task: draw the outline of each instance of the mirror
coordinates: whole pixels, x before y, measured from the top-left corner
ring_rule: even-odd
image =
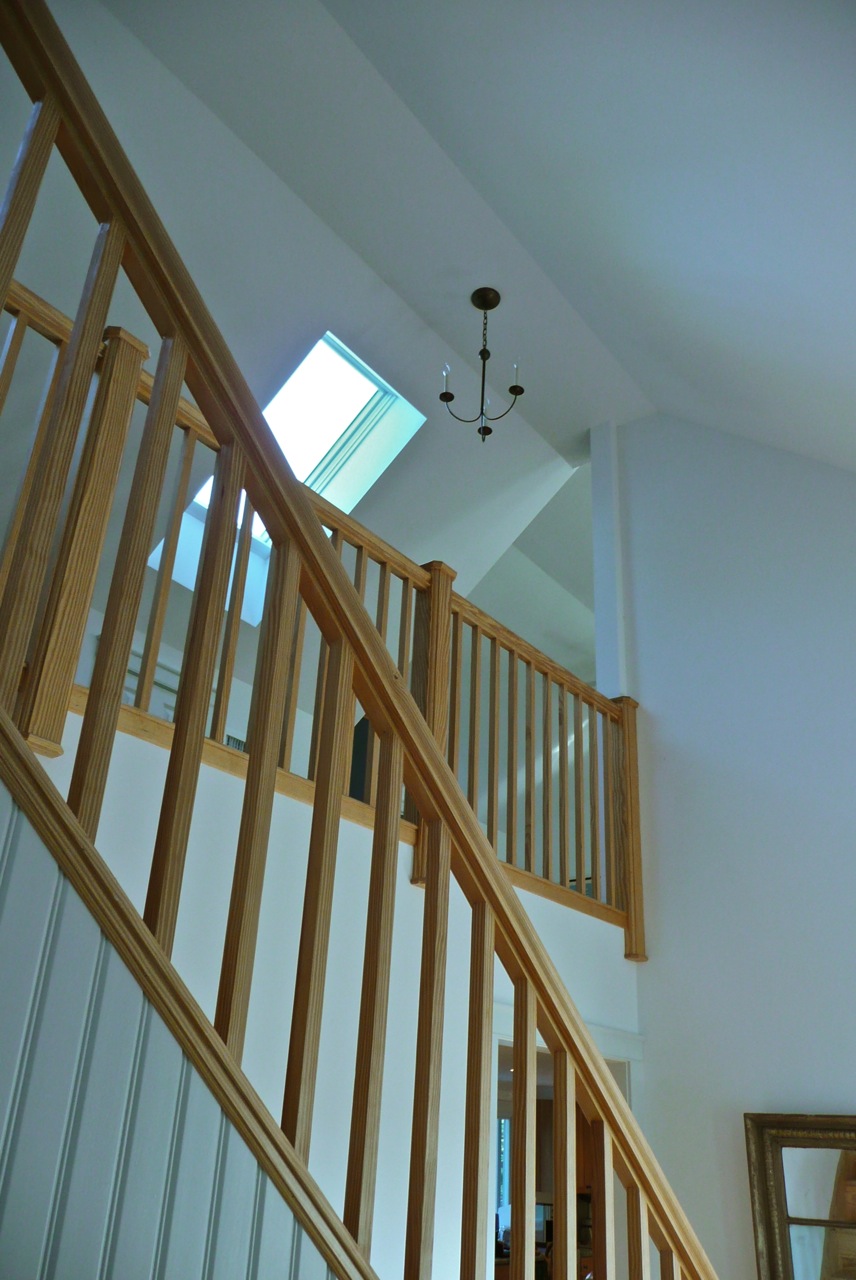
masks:
[[[756,1249],[760,1280],[831,1280],[856,1274],[856,1116],[747,1115],[745,1119]]]

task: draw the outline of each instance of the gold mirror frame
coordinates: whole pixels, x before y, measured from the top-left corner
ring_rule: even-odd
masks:
[[[856,1116],[827,1116],[784,1114],[744,1114],[751,1199],[759,1280],[794,1280],[789,1236],[782,1149],[788,1147],[856,1149]]]

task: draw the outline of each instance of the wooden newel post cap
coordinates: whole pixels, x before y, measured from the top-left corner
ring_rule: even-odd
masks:
[[[424,564],[421,567],[433,575],[444,575],[448,577],[450,581],[454,581],[457,576],[457,571],[450,567],[444,562],[435,560]]]

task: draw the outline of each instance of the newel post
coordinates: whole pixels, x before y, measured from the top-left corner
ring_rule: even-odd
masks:
[[[417,593],[416,601],[412,674],[412,693],[444,755],[447,747],[449,710],[452,586],[457,572],[441,561],[433,561],[423,566],[431,575],[428,589]],[[418,818],[419,826],[415,848],[411,881],[415,884],[425,884],[425,824]],[[417,820],[416,812],[408,812],[412,803],[408,797],[406,816],[412,820]]]
[[[616,838],[615,856],[618,862],[616,880],[620,897],[618,905],[628,913],[625,934],[625,954],[627,959],[646,961],[640,827],[637,730],[637,702],[631,697],[624,696],[613,699],[622,712],[617,735],[617,750],[615,754],[615,785],[613,789],[615,812],[613,828]]]

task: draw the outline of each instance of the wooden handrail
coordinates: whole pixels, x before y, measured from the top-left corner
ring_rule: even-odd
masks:
[[[55,102],[63,123],[56,142],[95,215],[104,226],[93,261],[91,281],[72,334],[57,412],[64,462],[84,369],[94,368],[93,334],[120,245],[125,272],[163,337],[182,340],[188,351],[187,384],[219,444],[220,501],[212,503],[188,651],[179,691],[179,712],[147,914],[165,950],[169,950],[190,807],[202,748],[203,687],[210,684],[214,645],[207,630],[222,617],[227,556],[240,477],[276,548],[293,547],[302,565],[301,595],[331,650],[322,729],[300,967],[307,984],[292,1029],[284,1122],[300,1154],[307,1153],[326,946],[327,907],[344,770],[349,744],[342,728],[354,692],[378,734],[395,738],[403,751],[404,780],[427,831],[427,880],[406,1253],[409,1274],[427,1278],[430,1268],[437,1122],[448,867],[479,918],[488,912],[495,925],[495,951],[515,986],[515,1078],[514,1198],[518,1221],[526,1224],[533,1193],[534,1040],[536,1027],[575,1083],[575,1100],[591,1122],[601,1194],[597,1224],[598,1247],[605,1258],[611,1246],[611,1171],[643,1198],[650,1233],[660,1249],[690,1280],[715,1280],[714,1272],[523,908],[499,871],[494,854],[399,670],[407,665],[406,627],[396,665],[302,489],[291,472],[223,341],[41,0],[8,0],[0,8],[0,38],[33,100]],[[34,613],[52,525],[37,532],[37,555],[22,550],[13,563],[0,614],[15,622],[0,689],[8,704],[15,701],[30,611]],[[78,848],[86,840],[54,794],[42,826],[55,827]],[[354,1262],[360,1251],[341,1249],[338,1228],[326,1255],[341,1277],[372,1273]],[[11,240],[0,226],[0,262],[12,257],[20,207],[13,175]],[[514,1268],[522,1278],[532,1267],[524,1228],[516,1232]],[[21,750],[5,717],[0,717],[0,744],[18,761]],[[138,941],[142,925],[132,925],[134,972],[152,962]],[[560,1235],[570,1253],[572,1206],[560,1207]],[[36,496],[56,522],[54,481]],[[20,579],[27,588],[22,602],[13,598]],[[266,1140],[256,1125],[253,1143]]]

